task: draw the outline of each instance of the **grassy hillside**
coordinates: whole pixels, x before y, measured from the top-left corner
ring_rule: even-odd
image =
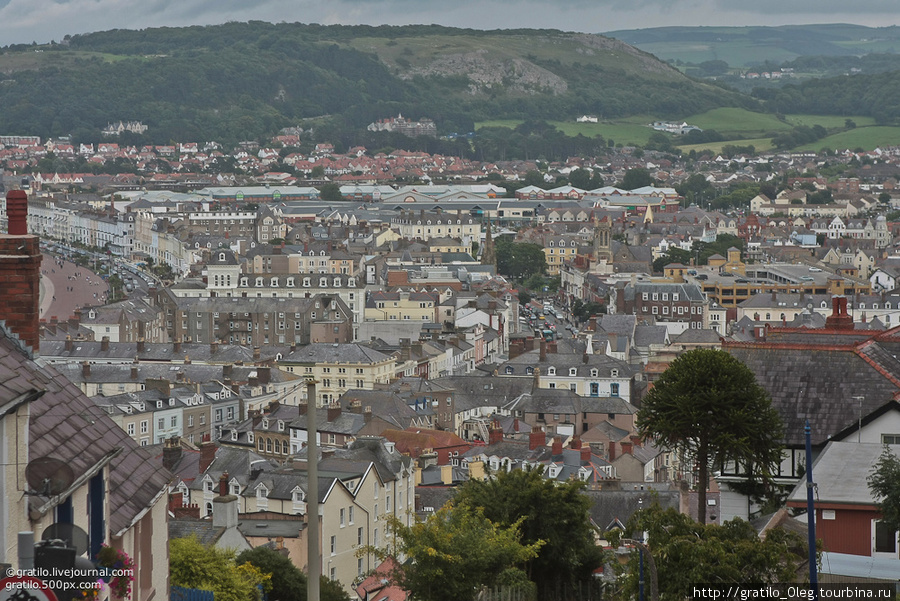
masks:
[[[510,30],[486,32],[431,26],[384,27],[314,25],[253,22],[218,26],[109,31],[71,37],[65,45],[6,47],[0,52],[0,131],[28,132],[46,137],[71,134],[82,141],[93,138],[111,120],[141,120],[150,127],[143,140],[157,143],[186,139],[217,139],[227,142],[270,135],[280,128],[327,114],[336,134],[363,129],[370,121],[398,114],[435,119],[441,133],[472,130],[474,120],[506,119],[567,121],[585,112],[616,120],[643,113],[674,118],[681,114],[724,106],[753,108],[759,104],[749,97],[690,79],[648,54],[606,37],[546,30]]]
[[[848,56],[872,53],[900,53],[900,27],[873,28],[846,24],[827,24],[823,25],[798,25],[774,27],[667,27],[637,30],[612,31],[605,34],[651,53],[665,61],[669,60],[696,63],[715,60],[723,60],[733,67],[747,67],[767,62],[779,63],[803,56]]]
[[[723,141],[681,145],[677,147],[684,152],[707,150],[718,152],[727,145],[752,146],[759,152],[773,149],[772,139],[775,135],[788,132],[799,126],[811,127],[819,125],[829,131],[844,130],[848,117],[857,125],[855,129],[834,134],[813,143],[799,146],[799,150],[818,150],[824,147],[835,149],[862,147],[869,150],[886,145],[897,145],[900,141],[900,127],[877,127],[872,117],[798,114],[788,114],[781,120],[776,115],[732,108],[720,108],[702,113],[687,116],[682,119],[705,130],[715,130],[725,137]],[[569,136],[583,135],[590,138],[599,135],[618,144],[644,146],[654,132],[648,125],[654,118],[647,116],[636,116],[631,118],[594,124],[569,121],[551,121],[550,124]],[[504,127],[512,129],[522,124],[522,120],[497,120],[476,123],[476,127]]]

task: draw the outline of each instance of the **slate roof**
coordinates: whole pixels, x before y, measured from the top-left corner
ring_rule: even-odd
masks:
[[[868,414],[900,395],[900,363],[892,353],[874,339],[860,343],[844,345],[770,342],[762,343],[726,343],[722,349],[744,362],[756,376],[758,382],[772,397],[773,405],[781,415],[785,429],[785,444],[794,447],[803,447],[805,420],[810,419],[813,445],[820,445],[858,419],[859,409],[856,397],[862,397],[862,414]]]
[[[6,402],[31,391],[46,391],[30,403],[28,458],[53,457],[65,460],[72,468],[76,478],[90,472],[97,464],[109,460],[109,525],[112,535],[121,535],[165,492],[172,475],[145,449],[139,446],[95,404],[51,366],[43,366],[27,358],[13,341],[0,328],[0,401]],[[41,502],[39,497],[31,497],[32,504]]]
[[[388,355],[359,344],[340,344],[312,343],[295,351],[283,357],[282,362],[301,363],[363,363],[367,364],[383,362],[391,359]]]
[[[643,507],[648,507],[657,500],[662,508],[679,508],[680,492],[667,490],[606,490],[589,490],[584,493],[589,496],[592,502],[589,512],[591,519],[597,527],[604,531],[614,527],[616,519],[624,525],[636,511]],[[627,483],[622,483],[624,489]]]
[[[868,485],[867,478],[886,445],[875,443],[866,443],[829,441],[813,464],[813,477],[817,487],[817,500],[824,503],[839,503],[874,506],[876,502]],[[806,484],[805,480],[797,484],[787,501],[806,504]],[[900,445],[887,445],[894,455],[900,457]]]
[[[168,524],[169,539],[185,538],[196,536],[200,543],[206,546],[210,546],[214,545],[227,529],[223,527],[214,527],[211,520],[206,520],[198,518],[184,517],[170,518]]]

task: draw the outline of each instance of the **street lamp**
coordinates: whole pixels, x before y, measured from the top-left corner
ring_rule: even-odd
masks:
[[[640,590],[640,599],[643,601],[643,554],[646,553],[648,561],[648,565],[650,574],[650,591],[651,601],[659,601],[658,586],[658,577],[657,568],[655,562],[648,546],[641,541],[633,539],[621,539],[620,543],[638,547],[641,557]]]

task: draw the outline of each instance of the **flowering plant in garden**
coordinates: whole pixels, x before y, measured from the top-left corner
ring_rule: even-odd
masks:
[[[134,561],[128,554],[121,550],[113,548],[103,543],[97,557],[97,563],[98,567],[104,567],[110,570],[115,570],[117,575],[111,577],[108,582],[111,591],[116,597],[123,598],[127,598],[131,592],[131,585],[134,579]]]

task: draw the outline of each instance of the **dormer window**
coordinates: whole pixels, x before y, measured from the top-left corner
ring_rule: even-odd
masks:
[[[320,251],[320,256],[326,256],[326,252],[323,250],[324,251]]]
[[[279,431],[284,431],[285,427],[285,424],[283,420],[278,420],[277,425],[278,432]]]
[[[526,367],[526,374],[529,375],[533,375],[534,373],[534,368],[532,367]]]
[[[219,253],[219,261],[224,262],[225,260],[225,253]]]
[[[279,286],[278,279],[277,277],[273,277],[271,280],[271,287],[277,287]]]
[[[293,277],[288,277],[286,285],[289,287],[293,287],[294,285],[294,281],[295,281]]]
[[[236,430],[232,430],[231,433],[231,441],[237,441],[238,439],[238,433]]]
[[[595,369],[591,369],[590,373],[591,377],[598,377],[599,373],[598,369],[594,368]]]
[[[248,432],[247,439],[249,441],[247,442],[252,444],[254,440],[254,436],[252,432]]]
[[[576,376],[577,374],[577,368],[573,367],[572,366],[569,370],[569,376]]]
[[[240,486],[237,482],[232,481],[229,488],[230,488],[230,494],[236,496],[240,495]]]
[[[618,369],[612,369],[610,373],[611,377],[617,377],[619,376],[619,372]]]
[[[510,366],[507,366],[505,369],[505,374],[509,375],[513,374],[514,370],[514,368]]]
[[[264,418],[262,422],[262,425],[264,429],[268,429],[269,427],[269,420],[268,418]]]
[[[256,280],[255,286],[259,287],[263,286],[263,280],[261,277],[257,277]]]
[[[549,367],[548,370],[548,375],[556,375],[556,368],[554,367]]]

